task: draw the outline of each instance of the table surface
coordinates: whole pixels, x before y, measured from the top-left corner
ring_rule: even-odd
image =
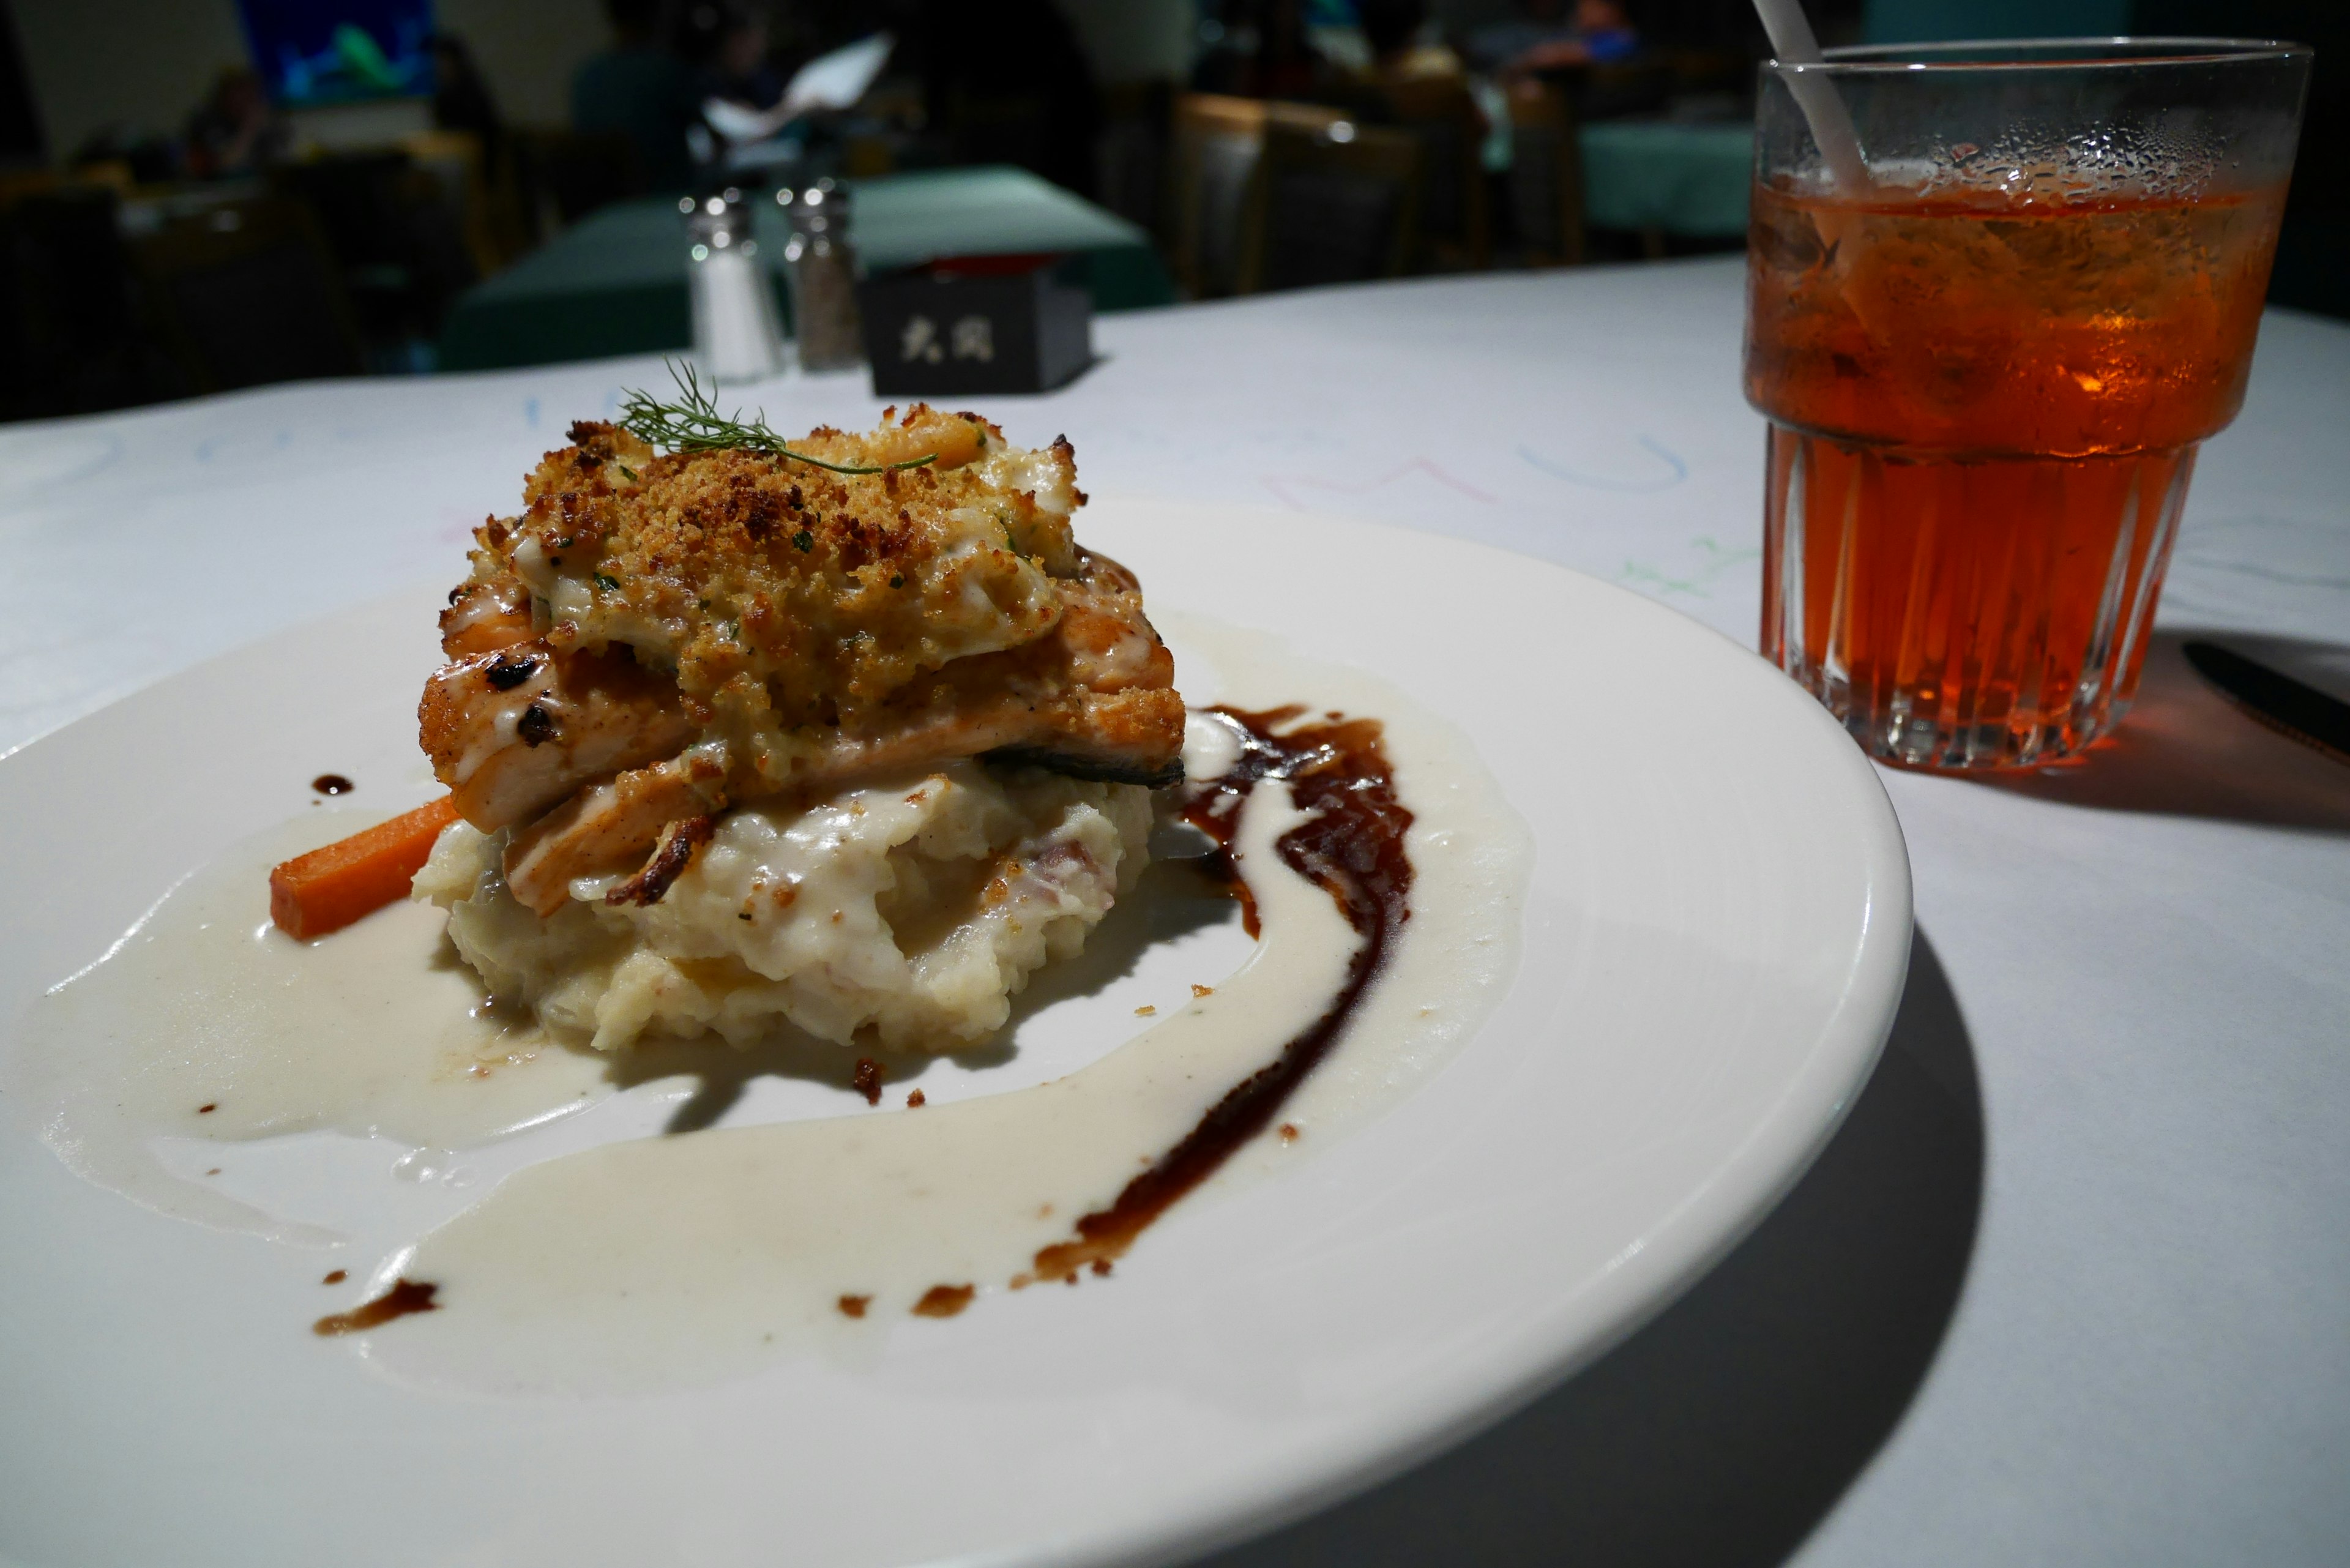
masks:
[[[686,240],[674,197],[625,202],[598,211],[462,296],[442,336],[442,360],[456,369],[475,369],[683,346],[689,341]],[[855,195],[852,238],[866,266],[883,271],[951,255],[1072,254],[1104,311],[1166,305],[1173,299],[1172,285],[1142,228],[1020,169],[980,167],[914,172],[847,182]],[[759,196],[752,206],[770,268],[779,268],[789,226],[774,201]]]
[[[2350,327],[2272,312],[2241,420],[2208,447],[2193,486],[2139,711],[2088,767],[1992,783],[1885,773],[1915,861],[1918,938],[1902,1013],[1883,1064],[1828,1151],[1773,1218],[1689,1294],[1595,1366],[1483,1436],[1362,1498],[1215,1560],[1219,1565],[1594,1563],[2338,1564],[2350,1548],[2350,772],[2250,723],[2196,683],[2177,651],[2193,628],[2259,635],[2306,669],[2350,663]],[[1224,499],[1358,514],[1526,552],[1639,589],[1752,646],[1757,617],[1762,427],[1739,397],[1740,264],[1719,261],[1334,290],[1113,317],[1098,324],[1102,362],[1063,391],[990,405],[1015,440],[1070,434],[1093,492]],[[13,746],[215,651],[422,576],[452,580],[467,533],[573,419],[661,374],[647,358],[477,376],[288,387],[0,432],[0,514],[16,566],[0,579],[0,746]],[[879,407],[855,378],[779,382],[760,398],[781,427],[868,421]]]

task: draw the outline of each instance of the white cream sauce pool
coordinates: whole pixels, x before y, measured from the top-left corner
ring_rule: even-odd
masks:
[[[1134,1015],[1134,979],[1092,951],[1074,961],[1076,1013],[1099,1044],[1042,1084],[1025,1044],[929,1091],[931,1103],[908,1109],[900,1063],[879,1108],[815,1082],[775,1120],[754,1095],[704,1130],[663,1134],[683,1074],[723,1079],[729,1049],[616,1059],[554,1043],[492,1013],[441,936],[439,910],[402,905],[308,945],[267,926],[266,867],[351,829],[357,817],[320,813],[245,846],[177,886],[105,957],[36,1003],[5,1068],[11,1090],[36,1105],[50,1145],[82,1175],[166,1214],[354,1254],[347,1307],[405,1277],[437,1284],[439,1307],[359,1336],[370,1362],[402,1379],[492,1392],[625,1392],[718,1381],[775,1356],[889,1334],[934,1285],[972,1286],[983,1311],[1050,1245],[1191,1130],[1207,1109],[1328,1008],[1358,939],[1326,894],[1283,867],[1272,844],[1297,817],[1284,786],[1263,784],[1250,798],[1235,857],[1263,914],[1263,940],[1147,1019]],[[1263,709],[1293,702],[1382,719],[1400,799],[1411,810],[1412,916],[1342,1040],[1282,1108],[1295,1141],[1267,1136],[1243,1149],[1183,1206],[1288,1168],[1397,1102],[1450,1057],[1492,1006],[1514,971],[1532,837],[1459,732],[1371,676],[1307,661],[1267,636],[1172,615],[1160,618],[1191,701]],[[1220,728],[1195,724],[1187,765],[1201,778],[1223,771]],[[783,1051],[827,1077],[853,1053],[821,1045]],[[1180,884],[1156,868],[1130,900],[1182,901]],[[1240,954],[1231,931],[1187,952]],[[866,1297],[860,1319],[843,1314],[843,1296]]]

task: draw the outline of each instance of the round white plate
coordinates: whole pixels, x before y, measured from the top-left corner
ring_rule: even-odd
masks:
[[[892,1327],[866,1362],[805,1359],[719,1388],[633,1398],[490,1400],[400,1386],[301,1327],[321,1308],[315,1256],[161,1218],[72,1176],[16,1106],[0,1121],[0,1559],[32,1564],[661,1564],[1147,1563],[1178,1559],[1327,1503],[1468,1434],[1575,1370],[1659,1309],[1742,1235],[1799,1176],[1865,1082],[1895,1012],[1911,930],[1908,870],[1895,818],[1868,763],[1817,704],[1755,657],[1651,601],[1535,561],[1431,535],[1267,510],[1102,501],[1082,516],[1082,537],[1139,570],[1154,604],[1274,631],[1312,658],[1368,670],[1460,725],[1534,829],[1537,845],[1521,971],[1478,1036],[1412,1098],[1279,1179],[1195,1195],[1149,1232],[1108,1282],[1013,1297],[951,1321]],[[9,1013],[101,952],[183,870],[307,805],[317,772],[426,787],[411,714],[435,651],[428,595],[414,593],[206,663],[0,761],[8,940],[0,944],[0,1003]]]

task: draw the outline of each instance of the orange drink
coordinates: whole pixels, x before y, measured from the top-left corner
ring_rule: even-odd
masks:
[[[2281,168],[2262,181],[2177,178],[2177,168],[1939,140],[1932,156],[1886,160],[1866,192],[1838,191],[1800,168],[1773,172],[1767,124],[1751,222],[1745,394],[1771,421],[1766,474],[1762,651],[1827,702],[1874,755],[1924,767],[2024,766],[2075,754],[2118,722],[2135,684],[2199,442],[2224,428],[2242,404],[2284,191]],[[2008,100],[2057,85],[2048,67],[1978,67],[1952,93],[2004,87]],[[1847,80],[1866,143],[1876,97]],[[1963,116],[1963,97],[1939,104],[1944,118]]]

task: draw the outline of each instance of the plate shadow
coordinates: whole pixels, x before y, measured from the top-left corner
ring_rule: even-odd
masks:
[[[1455,1563],[1498,1568],[1583,1562],[1659,1568],[1738,1568],[1783,1562],[1815,1527],[1895,1429],[1934,1359],[1965,1280],[1979,1218],[1984,1153],[1982,1108],[1970,1035],[1938,956],[1919,929],[1898,1014],[1883,1057],[1847,1119],[1808,1173],[1757,1230],[1673,1305],[1594,1366],[1481,1436],[1368,1493],[1273,1534],[1201,1561],[1201,1568],[1382,1568]]]
[[[2350,768],[2268,728],[2226,698],[2192,669],[2181,649],[2189,639],[2216,641],[2320,689],[2339,689],[2341,672],[2350,671],[2350,649],[2304,640],[2168,628],[2153,634],[2133,709],[2110,738],[2076,763],[2039,770],[1956,775],[2051,803],[2097,809],[2198,816],[2333,834],[2350,834]]]

